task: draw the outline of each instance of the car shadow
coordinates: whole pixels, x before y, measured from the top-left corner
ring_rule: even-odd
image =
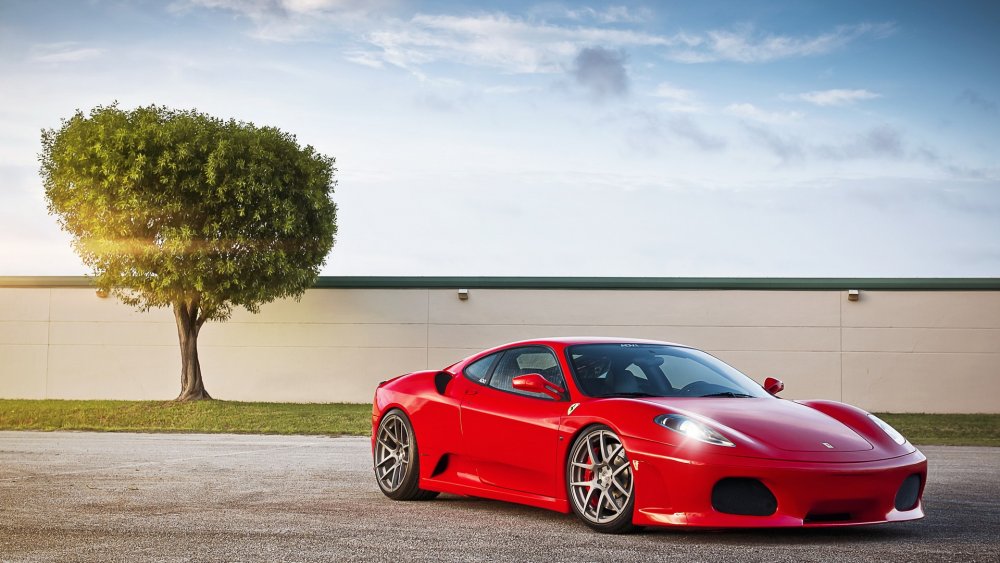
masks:
[[[880,542],[918,537],[920,533],[913,528],[913,524],[889,524],[881,524],[820,528],[733,528],[729,529],[675,528],[645,527],[640,534],[650,538],[660,538],[673,541],[685,539],[695,541],[711,539],[713,542],[763,546],[772,545],[786,545],[792,543],[841,543],[845,541],[858,542]]]
[[[668,541],[672,543],[696,543],[707,542],[724,545],[775,546],[794,544],[838,544],[848,541],[858,543],[896,541],[924,537],[927,531],[919,522],[905,522],[821,528],[727,528],[645,527],[631,535],[654,541]],[[442,494],[433,501],[472,513],[487,512],[496,516],[513,517],[536,524],[563,526],[579,531],[591,531],[588,527],[574,516],[540,508],[481,498]]]

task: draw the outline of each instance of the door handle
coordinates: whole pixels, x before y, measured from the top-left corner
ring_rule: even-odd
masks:
[[[475,395],[479,392],[477,390],[471,389],[466,389],[465,391],[465,395]]]

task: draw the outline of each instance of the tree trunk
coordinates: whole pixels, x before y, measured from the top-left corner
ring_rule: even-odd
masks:
[[[181,391],[175,401],[186,401],[212,399],[204,387],[197,348],[197,340],[200,329],[205,320],[196,297],[187,300],[174,303],[174,313],[177,326],[182,360],[181,373]]]

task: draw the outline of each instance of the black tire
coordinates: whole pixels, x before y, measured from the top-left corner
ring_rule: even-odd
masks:
[[[438,496],[437,492],[419,489],[419,452],[412,426],[406,414],[401,409],[392,409],[382,416],[377,432],[373,461],[376,480],[381,491],[389,498],[402,501],[419,500],[428,500]]]
[[[574,441],[567,458],[565,470],[568,501],[574,514],[588,526],[601,533],[618,534],[630,533],[640,529],[632,523],[635,503],[634,484],[631,463],[621,441],[612,429],[604,425],[593,425],[583,430]],[[593,499],[594,494],[598,494],[597,500]]]

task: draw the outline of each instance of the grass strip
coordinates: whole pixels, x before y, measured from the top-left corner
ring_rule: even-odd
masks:
[[[371,404],[323,403],[256,403],[213,400],[185,403],[154,401],[56,400],[18,400],[0,399],[0,430],[150,432],[334,435],[370,435]],[[877,413],[881,418],[896,428],[913,443],[919,445],[1000,446],[1000,414],[921,414]]]
[[[986,446],[1000,446],[1000,414],[936,414],[902,413],[877,413],[878,416],[898,430],[912,443],[918,445]]]
[[[263,403],[224,401],[219,400],[178,403],[170,401],[43,400],[0,400],[0,430],[30,430],[47,431],[62,430],[128,432],[244,433],[249,434],[362,435],[370,435],[372,405],[336,403],[327,404]]]

